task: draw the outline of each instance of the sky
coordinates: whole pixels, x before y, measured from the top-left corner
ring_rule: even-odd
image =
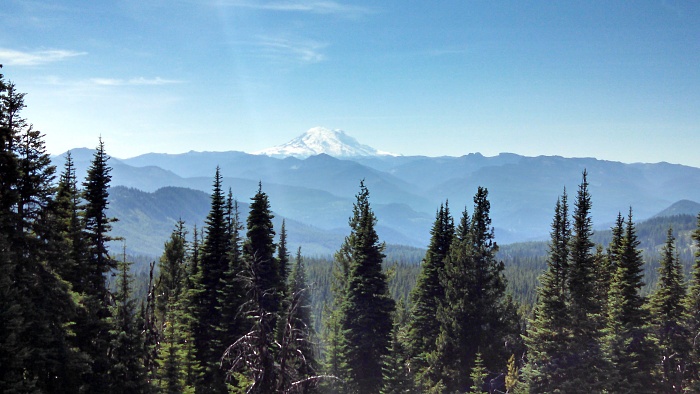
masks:
[[[4,0],[0,9],[0,71],[26,95],[23,116],[46,135],[47,148],[53,155],[78,147],[95,147],[101,136],[110,155],[123,159],[149,152],[230,151],[253,152],[287,142],[315,126],[342,129],[361,142],[377,149],[405,155],[456,156],[477,152],[490,156],[506,151],[528,156],[547,155],[587,157],[626,162],[670,162],[700,167],[700,2],[688,1],[358,1],[136,0],[102,1]]]

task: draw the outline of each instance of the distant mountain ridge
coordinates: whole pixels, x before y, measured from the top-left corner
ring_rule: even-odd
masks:
[[[147,154],[127,159],[112,158],[109,163],[112,168],[112,185],[134,188],[150,194],[167,187],[186,188],[210,194],[216,166],[220,167],[224,185],[242,204],[255,194],[259,181],[269,196],[274,214],[308,227],[305,234],[331,234],[338,239],[348,232],[347,222],[360,181],[364,180],[370,191],[370,200],[377,216],[381,239],[388,243],[424,247],[428,244],[432,223],[439,205],[448,201],[454,217],[458,217],[464,208],[472,209],[472,198],[479,185],[488,188],[493,224],[496,229],[496,240],[502,244],[547,238],[556,200],[565,187],[572,202],[584,169],[588,171],[593,207],[593,222],[596,228],[609,228],[619,212],[626,213],[631,206],[636,220],[647,219],[681,200],[700,201],[700,168],[665,163],[647,164],[643,163],[629,164],[586,158],[567,158],[556,156],[528,157],[510,153],[489,157],[474,153],[458,157],[394,156],[360,156],[349,158],[338,158],[323,154],[303,158],[289,157],[281,158],[231,151],[227,152],[189,152],[181,154]],[[79,180],[83,179],[92,156],[92,150],[77,149],[72,152]],[[169,221],[180,216],[179,210],[188,209],[171,203]],[[119,213],[126,221],[130,215],[142,215],[144,210],[125,210]],[[325,242],[315,250],[325,254],[333,242]],[[64,157],[60,155],[52,159],[61,170]],[[697,207],[684,203],[683,213],[691,213]],[[127,192],[122,198],[152,198]],[[163,240],[154,247],[161,249]]]

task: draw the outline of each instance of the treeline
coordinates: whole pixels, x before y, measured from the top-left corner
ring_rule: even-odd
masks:
[[[672,230],[668,229],[658,272],[658,283],[647,297],[643,292],[644,261],[632,213],[618,216],[606,247],[596,245],[590,214],[592,203],[585,171],[571,212],[565,191],[556,203],[546,260],[530,255],[527,265],[545,268],[536,288],[532,271],[509,270],[498,258],[487,188],[478,187],[471,212],[464,210],[455,220],[446,202],[439,207],[431,232],[431,240],[419,266],[415,249],[392,254],[402,261],[387,261],[387,247],[378,239],[369,191],[361,181],[349,221],[349,232],[330,265],[322,259],[302,258],[301,250],[289,251],[284,221],[276,238],[270,201],[260,184],[244,221],[231,191],[224,192],[218,167],[212,184],[211,207],[203,228],[187,229],[184,221],[177,222],[158,262],[137,274],[144,278],[137,287],[126,254],[108,251],[112,218],[107,216],[110,176],[109,158],[101,139],[84,181],[79,184],[70,154],[58,178],[45,150],[43,135],[21,117],[25,96],[0,74],[0,340],[0,391],[10,393],[293,393],[496,393],[696,392],[700,390],[700,347],[694,339],[700,331],[700,255],[696,251],[690,282],[686,282]],[[507,273],[519,276],[513,291],[528,295],[535,307],[530,312],[508,293]],[[700,248],[700,214],[691,238]]]

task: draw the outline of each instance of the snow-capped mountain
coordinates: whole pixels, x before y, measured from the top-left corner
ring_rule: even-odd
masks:
[[[350,136],[343,131],[338,129],[333,130],[322,127],[313,127],[300,136],[284,144],[263,150],[255,153],[275,157],[287,157],[291,156],[299,158],[303,158],[324,153],[337,158],[346,157],[375,156],[378,155],[388,155],[388,153],[378,151],[371,147],[360,143],[354,138]]]

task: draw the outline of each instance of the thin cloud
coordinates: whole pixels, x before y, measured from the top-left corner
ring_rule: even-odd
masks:
[[[176,80],[165,79],[158,77],[154,78],[150,78],[138,77],[139,78],[125,79],[103,78],[94,78],[90,79],[90,82],[96,85],[103,86],[154,86],[174,84],[182,83],[182,81]]]
[[[78,56],[86,55],[88,53],[66,50],[44,50],[29,52],[21,51],[5,48],[0,48],[0,64],[3,64],[11,66],[32,66],[39,65],[61,61]]]
[[[283,38],[265,37],[261,37],[255,45],[259,47],[263,55],[274,60],[283,60],[287,61],[291,60],[298,63],[305,64],[309,64],[318,63],[326,60],[326,56],[320,51],[328,45],[319,42],[308,40],[299,41]]]
[[[249,8],[272,11],[299,12],[303,12],[328,15],[330,14],[348,16],[354,16],[373,13],[376,12],[370,8],[344,4],[334,1],[306,1],[302,0],[296,1],[260,2],[236,1],[235,0],[229,1],[223,0],[218,4],[233,6]]]

